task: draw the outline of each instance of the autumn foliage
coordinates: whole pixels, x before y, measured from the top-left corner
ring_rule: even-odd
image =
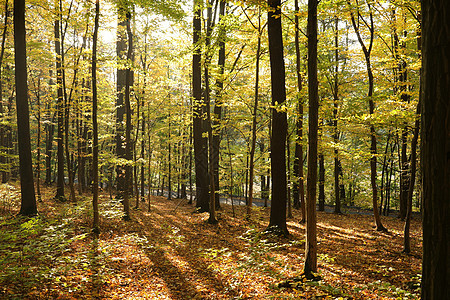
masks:
[[[294,218],[288,220],[289,236],[285,238],[264,233],[269,217],[269,208],[256,208],[250,221],[245,219],[245,206],[237,207],[234,217],[230,206],[224,204],[218,213],[219,223],[215,225],[207,224],[208,213],[194,213],[194,207],[179,199],[169,200],[162,197],[151,197],[153,211],[133,210],[129,223],[121,219],[122,205],[105,194],[100,194],[100,237],[97,241],[91,233],[91,217],[90,198],[75,203],[55,203],[51,190],[44,189],[39,218],[15,218],[20,200],[14,186],[2,185],[0,236],[0,298],[5,299],[387,299],[413,299],[418,297],[420,277],[421,251],[421,226],[417,217],[413,218],[411,229],[411,255],[402,254],[402,222],[392,217],[381,217],[390,230],[387,234],[373,230],[373,218],[362,210],[342,215],[318,212],[318,262],[321,281],[310,281],[300,278],[304,259],[305,225],[299,223],[300,213],[294,210]]]

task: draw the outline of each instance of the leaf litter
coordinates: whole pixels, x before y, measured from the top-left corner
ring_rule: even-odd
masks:
[[[83,198],[76,203],[58,203],[51,200],[52,189],[43,195],[44,203],[39,205],[40,216],[34,221],[18,219],[11,212],[1,211],[0,228],[0,298],[11,299],[255,299],[419,299],[422,250],[421,222],[417,217],[413,219],[411,229],[411,255],[402,254],[403,222],[393,217],[382,217],[388,233],[377,232],[372,227],[373,221],[371,216],[354,214],[342,215],[318,212],[318,281],[305,279],[302,275],[304,257],[305,225],[299,223],[301,213],[294,210],[292,219],[288,219],[289,237],[282,237],[265,233],[269,218],[270,208],[253,209],[251,218],[247,220],[245,207],[237,207],[234,218],[230,206],[224,205],[218,213],[219,223],[213,226],[207,223],[207,214],[195,213],[195,208],[182,200],[168,200],[162,197],[152,197],[152,211],[132,210],[132,221],[123,221],[120,217],[122,207],[105,195],[101,196],[101,232],[98,241],[90,234],[91,218],[90,198]]]

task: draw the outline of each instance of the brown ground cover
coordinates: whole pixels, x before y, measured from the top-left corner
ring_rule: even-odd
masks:
[[[254,208],[251,220],[246,220],[244,207],[235,207],[234,217],[231,206],[224,205],[219,212],[219,225],[207,224],[208,214],[193,213],[194,209],[186,200],[167,200],[161,197],[152,197],[151,212],[147,211],[148,203],[140,203],[141,209],[132,210],[132,221],[121,221],[120,203],[111,200],[108,195],[101,195],[101,232],[99,241],[93,240],[90,230],[90,199],[81,200],[75,205],[71,203],[57,203],[50,199],[51,190],[45,190],[44,202],[39,204],[40,221],[20,220],[14,217],[17,201],[1,209],[0,288],[0,298],[11,299],[414,299],[418,297],[421,267],[421,223],[417,218],[412,221],[412,251],[410,255],[402,254],[403,223],[394,217],[383,217],[383,222],[390,232],[386,233],[374,231],[372,216],[354,214],[342,215],[318,212],[318,260],[321,282],[298,282],[289,288],[278,287],[281,282],[300,275],[303,266],[304,252],[305,226],[299,223],[299,212],[294,211],[294,217],[288,221],[289,237],[279,237],[264,233],[269,217],[269,208]]]

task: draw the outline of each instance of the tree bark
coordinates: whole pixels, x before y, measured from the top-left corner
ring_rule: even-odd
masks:
[[[308,0],[308,20],[307,24],[308,46],[308,83],[309,105],[309,126],[308,141],[307,186],[306,215],[306,232],[305,255],[305,262],[303,271],[306,276],[311,276],[313,272],[317,272],[317,253],[316,210],[317,159],[318,125],[318,110],[319,106],[318,87],[317,64],[317,10],[318,0]]]
[[[360,31],[352,11],[350,12],[352,24],[356,35],[363,51],[365,59],[369,83],[367,97],[368,95],[369,108],[369,112],[371,116],[374,114],[375,106],[373,97],[374,81],[370,57],[374,38],[374,25],[372,11],[370,4],[367,2],[368,7],[370,12],[369,13],[370,22],[368,26],[370,33],[370,40],[368,48],[362,39]],[[375,127],[371,121],[370,128],[370,134],[371,144],[370,148],[371,156],[370,162],[371,176],[372,198],[373,210],[377,231],[388,231],[382,224],[378,208],[377,200],[378,196],[376,177],[377,177],[377,144]],[[346,1],[350,5],[350,0]]]
[[[92,62],[92,113],[93,135],[93,157],[92,161],[93,183],[92,191],[93,195],[93,230],[94,234],[98,237],[99,231],[99,221],[98,198],[98,146],[98,133],[97,110],[98,103],[97,90],[97,41],[99,25],[99,11],[100,7],[99,0],[96,0],[95,11],[94,30],[93,39]]]
[[[131,67],[127,67],[125,77],[125,90],[124,94],[125,114],[126,119],[125,128],[125,158],[127,162],[125,169],[125,186],[123,203],[124,205],[124,220],[131,220],[130,209],[130,198],[132,194],[132,168],[131,164],[132,160],[132,144],[131,133],[132,127],[131,118],[132,114],[131,107],[130,94],[130,90],[132,83],[132,76]],[[128,41],[127,58],[127,62],[131,63],[132,58],[133,44],[133,38],[131,28],[131,13],[128,11],[126,15],[126,29]]]
[[[324,156],[321,152],[318,156],[319,172],[319,187],[318,185],[319,191],[318,197],[319,207],[319,211],[324,211],[325,209],[325,173]]]
[[[221,133],[221,128],[223,99],[224,78],[226,54],[225,49],[225,44],[226,34],[223,21],[225,19],[226,9],[226,3],[224,0],[220,0],[219,7],[219,20],[220,24],[219,33],[219,49],[218,58],[219,76],[216,82],[216,96],[214,108],[213,129],[213,156],[212,154],[214,173],[214,184],[216,190],[220,190],[219,169]],[[215,193],[216,208],[220,210],[220,193]]]
[[[203,135],[204,130],[203,121],[205,110],[205,103],[203,98],[202,100],[201,81],[201,46],[200,42],[201,28],[201,0],[194,0],[194,7],[193,30],[193,41],[194,49],[192,69],[193,103],[193,129],[194,151],[195,168],[196,188],[196,205],[199,211],[204,212],[209,211],[209,205],[208,168],[207,140]]]
[[[117,88],[116,109],[116,154],[118,159],[121,160],[125,159],[126,145],[124,145],[125,132],[123,123],[124,121],[125,109],[124,100],[126,80],[126,69],[120,65],[117,69],[116,88]],[[127,18],[127,7],[118,7],[118,27],[117,31],[116,54],[119,65],[123,63],[125,59],[127,48],[126,26],[129,21]],[[116,177],[117,185],[117,198],[123,199],[126,186],[126,180],[125,178],[126,168],[123,164],[123,162],[119,162],[116,168],[117,178]]]
[[[5,8],[4,6],[5,14],[5,18],[3,26],[4,26],[2,34],[1,48],[0,53],[0,115],[4,115],[3,100],[3,76],[2,72],[3,68],[3,61],[5,49],[5,44],[7,35],[8,27],[8,20],[9,14],[8,1],[5,1]],[[0,153],[0,165],[2,169],[1,174],[1,182],[6,183],[8,178],[6,170],[5,171],[7,159],[5,155],[7,153]],[[6,148],[5,131],[5,127],[2,123],[0,126],[0,146],[4,149]]]
[[[58,12],[54,24],[55,45],[56,61],[56,71],[57,93],[57,189],[55,199],[61,201],[65,201],[64,186],[65,186],[64,177],[64,110],[63,87],[61,52],[60,29],[60,15],[61,13],[59,5],[57,0],[56,4],[56,8]]]
[[[281,20],[281,0],[268,0],[269,9],[268,16],[268,32],[271,74],[272,116],[272,132],[276,133],[271,135],[271,165],[272,187],[272,196],[269,229],[287,235],[288,233],[286,222],[287,181],[286,178],[286,156],[287,118],[286,112],[281,107],[286,99],[285,74],[285,69],[283,53],[282,27]]]
[[[450,64],[450,30],[448,19],[450,12],[450,2],[443,0],[422,0],[422,45],[423,53],[422,68],[423,72],[421,117],[421,157],[423,180],[423,248],[422,287],[421,291],[423,300],[440,299],[450,299],[450,203],[449,199],[450,191]]]
[[[306,220],[305,203],[304,178],[303,163],[303,99],[300,98],[300,93],[303,87],[301,69],[301,58],[300,47],[299,30],[300,32],[299,23],[299,7],[298,0],[295,0],[295,11],[297,12],[295,15],[295,40],[296,62],[297,90],[297,110],[296,133],[293,173],[294,178],[293,191],[294,208],[301,208],[302,217],[299,223],[304,223]]]
[[[21,141],[18,143],[19,153],[19,166],[21,190],[21,206],[19,214],[26,216],[33,216],[37,214],[37,209],[33,177],[30,133],[29,114],[28,97],[27,74],[25,14],[25,0],[14,0],[14,40],[15,62],[16,101],[18,139]]]
[[[333,135],[334,147],[334,183],[335,203],[335,207],[334,212],[340,215],[341,211],[341,205],[339,177],[340,163],[338,154],[339,154],[337,145],[339,142],[338,119],[339,97],[339,39],[339,20],[337,14],[335,17],[335,34],[334,38],[335,46],[335,64],[334,77],[333,100],[333,126],[334,130]]]
[[[258,27],[256,28],[258,31],[257,47],[256,52],[255,80],[254,93],[254,102],[252,114],[252,130],[250,150],[249,171],[249,195],[247,205],[247,218],[250,218],[253,202],[253,192],[254,170],[254,158],[256,146],[256,133],[258,103],[259,93],[259,79],[261,47],[261,12],[259,7],[258,22]]]

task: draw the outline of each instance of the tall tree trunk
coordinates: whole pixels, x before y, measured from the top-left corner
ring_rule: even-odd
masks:
[[[216,96],[214,110],[213,127],[214,125],[213,138],[213,156],[212,154],[214,173],[214,184],[216,190],[220,190],[219,171],[220,149],[221,133],[221,129],[223,98],[224,79],[225,63],[226,56],[225,47],[226,32],[224,27],[225,25],[224,21],[226,12],[226,3],[224,0],[220,0],[219,5],[219,20],[220,24],[219,33],[219,47],[218,60],[219,76],[216,82]],[[216,208],[220,210],[220,193],[215,193]]]
[[[318,197],[319,207],[319,211],[324,211],[325,207],[325,171],[324,160],[324,156],[321,152],[318,156],[319,170],[319,187],[318,185],[319,191]]]
[[[286,144],[287,152],[287,218],[293,219],[292,209],[291,192],[291,182],[292,184],[291,177],[291,171],[290,164],[291,160],[290,147],[290,135],[288,135],[287,138],[287,146]]]
[[[188,146],[189,156],[189,194],[190,192],[188,204],[193,204],[193,185],[192,178],[193,156],[193,130],[192,125],[189,129],[189,142]]]
[[[57,112],[55,112],[45,125],[46,138],[45,145],[46,143],[45,150],[45,163],[46,167],[45,184],[48,185],[52,184],[52,159],[53,147],[54,127],[55,129],[54,123],[56,116]],[[50,103],[48,106],[48,112],[50,115]]]
[[[228,132],[226,136],[227,138],[227,147],[229,159],[230,169],[230,185],[228,191],[231,203],[232,209],[233,217],[235,217],[235,212],[233,196],[233,185],[234,187],[233,178],[233,166],[231,149],[230,146],[229,135]]]
[[[309,126],[308,141],[307,186],[306,215],[306,232],[305,255],[305,262],[303,271],[306,276],[312,276],[312,272],[317,272],[317,252],[316,209],[316,195],[317,173],[317,158],[318,126],[318,111],[319,105],[318,88],[317,65],[317,10],[318,0],[308,0],[308,20],[307,24],[308,46],[308,83],[309,105]]]
[[[140,175],[140,191],[141,201],[145,203],[145,168],[144,164],[145,152],[145,126],[146,120],[144,111],[145,87],[143,91],[141,107],[142,107],[142,115],[141,134],[142,138],[141,143],[141,149],[140,156],[143,161],[141,162]],[[144,72],[144,87],[146,86],[146,77]]]
[[[209,150],[208,148],[209,160],[209,187],[210,191],[209,198],[209,216],[208,223],[213,224],[217,223],[215,194],[216,194],[214,175],[214,169],[213,148],[213,133],[211,113],[211,98],[209,71],[209,67],[211,59],[211,54],[207,52],[205,62],[205,70],[204,74],[205,90],[206,117],[208,138],[208,142]],[[212,0],[208,3],[207,12],[207,21],[206,38],[205,43],[207,51],[210,51],[209,47],[213,24],[213,13],[212,15],[214,0]]]
[[[335,203],[335,207],[334,212],[340,215],[341,211],[340,186],[339,183],[339,165],[340,165],[337,146],[339,141],[338,121],[339,95],[339,39],[339,20],[337,14],[335,17],[335,34],[334,38],[335,46],[335,64],[334,77],[333,100],[334,105],[333,110],[333,126],[334,130],[333,135],[333,139],[335,147],[334,150],[334,181]]]
[[[131,134],[132,126],[131,119],[132,113],[131,109],[130,92],[131,87],[132,83],[132,75],[131,68],[127,66],[125,77],[125,92],[124,96],[125,112],[126,121],[125,126],[125,159],[127,160],[127,164],[125,168],[125,186],[123,203],[124,205],[124,220],[131,220],[130,209],[130,198],[132,194],[132,168],[131,164],[132,158],[132,143]],[[129,10],[126,15],[126,29],[128,41],[127,58],[128,63],[130,63],[132,59],[133,43],[133,38],[131,28],[131,13]]]
[[[97,91],[97,42],[99,23],[99,6],[100,8],[99,0],[96,0],[95,11],[94,30],[93,39],[92,62],[92,114],[93,136],[93,157],[92,161],[93,183],[92,191],[93,195],[93,231],[98,238],[99,230],[99,221],[98,198],[98,154],[99,150],[98,139],[97,105],[98,102]]]
[[[449,197],[450,193],[450,94],[450,30],[449,26],[450,2],[443,0],[422,0],[422,43],[423,51],[422,70],[423,70],[421,120],[421,157],[423,180],[423,249],[422,282],[421,295],[423,300],[450,299],[450,209]]]
[[[416,176],[417,146],[419,133],[420,121],[420,109],[421,105],[420,100],[417,106],[416,117],[414,130],[414,134],[411,143],[411,164],[410,171],[411,173],[409,181],[409,187],[407,203],[407,212],[405,217],[404,234],[404,238],[403,253],[410,253],[411,249],[410,244],[410,224],[412,212],[412,202],[415,180]]]
[[[286,112],[280,108],[286,100],[285,71],[282,34],[281,13],[281,0],[268,0],[269,9],[268,16],[268,33],[271,75],[272,117],[272,132],[277,134],[272,134],[271,139],[271,163],[272,187],[272,196],[269,228],[287,235],[288,231],[286,223],[287,180],[286,179],[286,156],[287,118]]]
[[[209,204],[208,169],[207,140],[203,135],[204,130],[203,119],[205,112],[204,108],[205,104],[204,99],[202,99],[201,70],[201,0],[194,0],[193,36],[194,54],[193,53],[192,74],[193,98],[193,129],[194,151],[195,168],[196,188],[196,205],[199,211],[204,212],[209,211]]]
[[[70,200],[74,202],[76,201],[74,182],[75,177],[75,173],[73,169],[73,159],[70,158],[74,156],[70,151],[69,144],[69,140],[70,130],[69,126],[70,114],[70,108],[72,104],[72,99],[73,91],[76,89],[79,64],[84,46],[81,47],[77,59],[76,57],[75,67],[73,73],[72,84],[69,95],[68,97],[66,90],[65,70],[64,72],[65,64],[64,37],[61,40],[61,60],[63,80],[64,102],[65,110],[64,121],[65,153],[67,165],[68,180],[70,193]],[[87,36],[88,30],[88,26],[86,26],[86,31],[85,36]],[[62,1],[60,0],[60,8],[62,11]],[[85,38],[82,40],[85,41]],[[66,25],[67,28],[67,22]]]
[[[256,146],[256,135],[257,127],[256,129],[257,121],[258,102],[259,94],[259,79],[261,47],[261,37],[262,33],[261,26],[261,8],[258,8],[258,27],[256,28],[258,31],[257,47],[256,52],[255,80],[254,93],[254,102],[252,116],[252,131],[250,148],[249,173],[249,195],[247,205],[247,218],[250,218],[252,205],[253,205],[253,193],[254,171],[254,158]]]
[[[360,31],[354,16],[353,11],[350,12],[352,24],[365,57],[369,85],[367,94],[368,98],[370,115],[374,115],[375,106],[373,97],[374,81],[370,57],[373,44],[374,34],[374,26],[372,10],[370,3],[368,1],[369,14],[370,22],[368,26],[370,33],[370,40],[368,48],[362,39]],[[370,131],[371,145],[370,149],[371,155],[370,163],[371,175],[372,197],[373,210],[377,231],[388,231],[382,224],[378,208],[377,200],[378,196],[376,177],[377,177],[377,144],[375,128],[372,122],[370,125]],[[349,0],[347,0],[348,4],[351,5]],[[360,17],[359,13],[357,17]]]
[[[152,156],[151,137],[151,128],[152,127],[148,126],[148,134],[147,132],[148,140],[148,150],[147,148],[148,156],[148,180],[147,178],[148,184],[148,212],[152,211],[151,210],[151,204],[152,184],[152,179],[151,164]],[[147,111],[150,116],[150,101],[148,101],[147,104]]]
[[[295,40],[296,62],[297,90],[297,114],[296,129],[295,154],[293,170],[294,182],[293,188],[294,208],[301,208],[302,216],[300,223],[304,223],[306,220],[305,205],[303,163],[303,99],[300,98],[300,93],[303,87],[301,69],[301,58],[300,47],[299,30],[300,32],[299,23],[299,16],[298,18],[299,7],[298,0],[295,0],[295,11],[297,12],[295,15]]]
[[[120,65],[117,69],[116,86],[117,90],[116,107],[116,135],[115,139],[116,145],[116,154],[118,159],[125,159],[126,145],[124,145],[124,138],[125,134],[123,122],[124,122],[125,108],[124,101],[127,70]],[[124,6],[120,6],[118,9],[118,24],[116,48],[116,54],[119,65],[124,63],[126,57],[127,43],[126,26],[129,21],[127,15],[128,7]],[[117,198],[123,199],[126,186],[126,178],[125,180],[126,167],[123,163],[119,163],[116,168],[117,178],[116,177],[117,185]]]
[[[41,101],[40,97],[41,83],[41,74],[39,74],[38,77],[37,89],[36,93],[37,109],[37,145],[36,178],[36,189],[37,197],[39,202],[42,202],[41,191],[40,187],[41,165]],[[1,100],[1,95],[0,98]]]
[[[167,141],[168,147],[168,195],[167,199],[172,201],[172,159],[171,154],[172,156],[171,141],[171,119],[170,102],[171,104],[170,95],[170,91],[169,93],[169,103],[168,128],[168,143]]]
[[[5,44],[7,35],[8,25],[9,10],[8,5],[8,1],[5,1],[5,8],[4,6],[5,14],[5,20],[4,20],[1,45],[0,56],[0,114],[2,117],[4,113],[3,102],[3,76],[2,72],[3,68],[3,61],[5,49]],[[0,166],[2,170],[1,173],[1,182],[6,184],[7,180],[7,173],[4,169],[6,166],[7,159],[5,153],[0,153]],[[5,137],[5,126],[2,124],[0,124],[0,146],[4,149],[6,148]]]
[[[417,165],[417,147],[420,129],[420,111],[422,104],[422,85],[420,85],[419,90],[419,103],[417,104],[416,115],[416,119],[414,125],[414,130],[413,137],[411,143],[411,157],[410,176],[408,196],[408,204],[407,211],[404,228],[404,242],[403,253],[410,253],[411,249],[410,234],[410,226],[412,211],[414,186],[415,186],[416,173]],[[421,39],[421,23],[417,27],[417,49],[421,55],[422,50]],[[423,76],[421,68],[420,71],[420,82],[422,82]],[[418,16],[420,20],[420,12]]]
[[[386,187],[387,185],[384,184],[385,180],[387,182],[388,169],[387,167],[389,162],[387,158],[388,151],[389,147],[389,143],[391,135],[391,131],[389,130],[387,137],[385,149],[383,158],[382,173],[381,183],[380,190],[380,200],[379,213],[382,214],[383,208],[383,202],[385,206],[387,204],[385,203],[384,202],[384,198]]]
[[[33,216],[37,214],[37,209],[33,177],[32,164],[29,117],[27,76],[26,43],[25,16],[25,0],[14,0],[14,40],[15,62],[16,101],[17,122],[18,138],[20,142],[18,146],[19,150],[19,166],[21,190],[21,206],[19,214],[26,216]]]
[[[61,12],[60,7],[57,0],[56,2],[56,8],[58,12],[54,24],[55,45],[56,61],[56,71],[57,93],[57,189],[55,199],[61,201],[65,201],[64,186],[65,185],[64,178],[64,110],[63,87],[63,80],[61,54],[60,26],[60,16]]]
[[[393,38],[393,44],[394,57],[397,62],[397,66],[394,72],[395,76],[394,81],[396,85],[394,88],[394,93],[400,92],[400,97],[403,102],[409,102],[409,97],[407,91],[407,64],[404,58],[404,53],[406,49],[406,42],[400,40],[397,32],[396,21],[396,9],[392,7]],[[399,218],[404,221],[407,213],[407,203],[409,184],[409,165],[407,155],[407,142],[408,130],[406,124],[401,130],[401,147],[399,150],[400,184],[400,199]],[[408,31],[404,30],[403,32],[405,39]]]

